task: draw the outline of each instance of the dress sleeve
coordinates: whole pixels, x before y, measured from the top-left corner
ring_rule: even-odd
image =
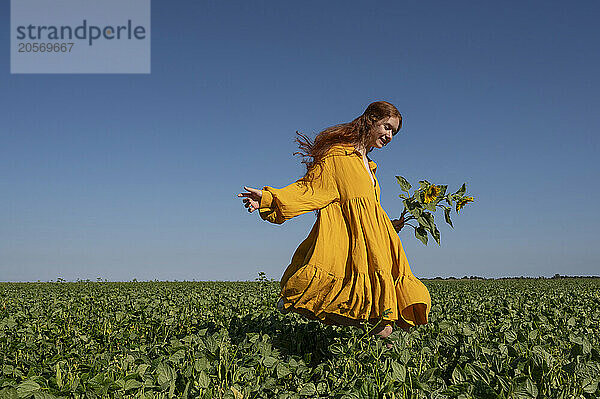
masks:
[[[268,186],[263,187],[261,200],[259,210],[260,217],[264,220],[277,224],[281,224],[285,221],[301,214],[311,211],[320,209],[335,201],[339,201],[339,193],[335,177],[335,172],[333,156],[326,156],[323,161],[321,174],[318,166],[312,169],[309,174],[316,177],[310,182],[303,184],[300,179],[284,188],[278,189]]]

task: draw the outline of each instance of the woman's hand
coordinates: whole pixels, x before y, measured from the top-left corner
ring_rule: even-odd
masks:
[[[396,231],[397,232],[398,232],[404,227],[404,223],[405,221],[403,216],[401,216],[400,219],[395,219],[391,220],[393,226]]]
[[[259,209],[262,196],[262,190],[256,189],[250,187],[244,186],[247,192],[239,193],[237,197],[247,197],[243,199],[244,205],[250,213],[257,209]]]

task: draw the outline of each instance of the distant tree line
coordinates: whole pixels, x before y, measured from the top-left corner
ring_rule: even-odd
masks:
[[[531,277],[527,276],[511,277],[489,278],[485,278],[480,276],[464,276],[459,278],[452,276],[446,277],[446,278],[439,276],[432,279],[424,278],[419,279],[426,280],[490,280],[523,279],[552,279],[575,278],[583,278],[596,279],[600,278],[600,276],[577,276],[561,275],[557,273],[553,277],[549,278],[545,276]]]
[[[575,278],[580,279],[599,279],[600,277],[596,275],[592,276],[561,275],[557,273],[551,277],[541,276],[536,277],[522,276],[491,278],[487,278],[473,275],[469,276],[466,275],[462,277],[458,278],[454,276],[444,277],[439,276],[432,278],[424,278],[420,277],[421,280],[487,280],[536,279],[571,279]],[[278,280],[272,278],[268,279],[265,272],[260,272],[259,277],[254,279],[254,281],[263,282],[274,282]],[[129,281],[134,283],[139,282],[152,282],[156,283],[163,282],[180,282],[177,280],[157,280],[159,279],[145,281],[134,278]],[[67,283],[68,281],[63,278],[59,277],[55,281],[51,280],[45,282]],[[93,282],[93,280],[87,279],[77,279],[75,283],[88,283]],[[98,277],[95,282],[103,282],[105,283],[112,282],[105,278]],[[199,282],[206,280],[183,280],[182,283]],[[234,282],[250,281],[252,280],[237,280]],[[116,282],[129,282],[127,281],[113,281]],[[41,283],[41,280],[37,280],[37,283]]]

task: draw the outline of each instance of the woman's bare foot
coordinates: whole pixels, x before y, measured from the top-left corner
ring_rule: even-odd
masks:
[[[390,336],[393,331],[393,327],[390,323],[382,324],[377,325],[375,328],[371,329],[360,321],[347,318],[332,314],[329,319],[336,324],[341,325],[347,326],[351,326],[360,329],[365,334],[368,330],[370,335],[376,335],[382,338],[386,338]]]
[[[382,340],[388,338],[391,334],[393,330],[393,328],[391,324],[385,324],[387,325],[382,326],[371,332],[371,335],[375,335],[379,336]],[[387,344],[386,342],[386,347],[389,349],[393,347],[393,344],[388,342]]]
[[[376,335],[382,338],[387,338],[392,333],[393,329],[391,324],[387,324],[383,326],[378,326],[375,330],[371,331],[371,335]]]

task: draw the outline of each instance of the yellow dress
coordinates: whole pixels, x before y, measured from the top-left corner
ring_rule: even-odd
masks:
[[[259,211],[261,218],[277,225],[295,216],[314,210],[319,210],[318,216],[307,238],[299,245],[282,277],[280,294],[285,310],[299,313],[310,319],[319,320],[327,324],[336,324],[335,320],[341,317],[357,320],[375,320],[383,316],[384,320],[394,321],[399,325],[426,324],[431,306],[430,294],[424,284],[412,274],[399,237],[386,213],[380,205],[380,188],[375,175],[377,165],[369,158],[369,165],[375,181],[374,185],[365,166],[362,156],[351,144],[338,144],[331,147],[324,158],[322,174],[306,187],[298,181],[280,189],[267,186],[263,188]],[[390,309],[391,313],[384,316],[385,309]],[[316,168],[318,177],[320,169]]]

